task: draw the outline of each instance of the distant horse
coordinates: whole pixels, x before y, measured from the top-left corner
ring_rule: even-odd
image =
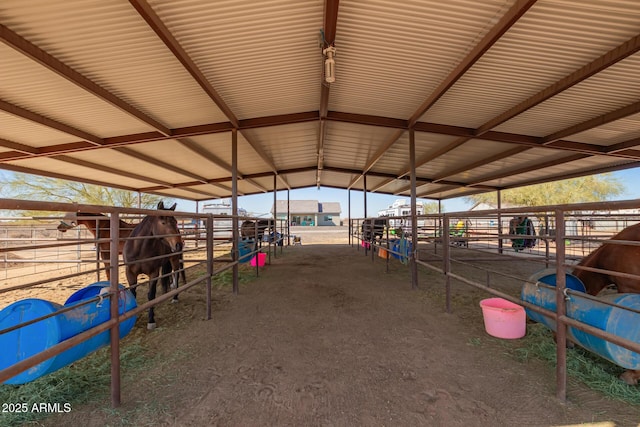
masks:
[[[126,275],[131,291],[136,295],[137,280],[139,274],[146,274],[149,279],[148,301],[154,300],[156,296],[156,286],[161,267],[165,266],[169,260],[171,267],[175,271],[180,270],[179,257],[170,255],[182,250],[183,242],[177,224],[177,220],[172,216],[162,215],[158,216],[147,216],[134,228],[124,246],[123,255],[126,266]],[[156,325],[154,315],[154,307],[150,307],[147,329],[154,329]],[[166,209],[161,201],[158,205],[158,210],[175,210],[176,204]],[[168,281],[162,280],[163,292],[168,292]],[[173,284],[177,285],[175,279]],[[174,296],[174,301],[178,300]]]
[[[259,219],[255,221],[245,220],[241,225],[241,237],[244,239],[253,239],[257,242],[262,239],[264,232],[268,229],[270,224],[270,220],[266,219]]]
[[[387,223],[387,219],[365,219],[361,225],[362,236],[364,241],[371,243],[377,239],[381,239],[384,233],[384,230]]]
[[[604,243],[583,259],[578,265],[640,276],[640,246],[636,246],[617,244],[608,244]],[[582,281],[585,286],[587,293],[595,296],[611,284],[615,284],[619,293],[640,293],[640,279],[622,277],[579,269],[575,269],[572,274]],[[624,229],[610,239],[612,240],[640,241],[640,223]],[[640,370],[628,370],[619,377],[628,384],[635,386],[640,378]]]
[[[99,256],[105,266],[106,280],[110,280],[111,273],[110,264],[110,225],[110,218],[104,214],[96,213],[78,212],[65,215],[65,220],[61,221],[57,228],[61,232],[65,232],[70,229],[83,225],[89,230],[96,240],[102,240],[96,243],[99,250]],[[119,219],[119,230],[118,253],[122,254],[126,238],[129,237],[136,225]],[[169,280],[168,274],[171,272],[172,264],[168,259],[163,266],[162,278],[163,282]],[[175,271],[179,271],[184,283],[186,284],[186,274],[183,267],[182,254],[177,257],[179,257],[180,268]],[[178,287],[178,277],[173,276],[173,286]]]

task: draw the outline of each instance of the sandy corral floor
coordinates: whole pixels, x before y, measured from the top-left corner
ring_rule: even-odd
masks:
[[[508,352],[520,340],[502,340],[486,335],[478,302],[487,295],[454,281],[453,314],[444,312],[444,277],[420,268],[420,290],[411,290],[408,268],[393,260],[387,273],[383,259],[364,257],[364,251],[347,245],[345,233],[298,230],[303,245],[286,247],[260,273],[260,277],[242,284],[239,295],[232,295],[228,288],[215,289],[213,319],[205,321],[204,289],[197,287],[182,293],[178,304],[164,304],[155,311],[159,329],[146,331],[146,315],[139,317],[133,332],[123,340],[123,346],[137,338],[158,361],[148,370],[122,373],[122,407],[111,410],[109,390],[89,404],[74,407],[72,413],[50,416],[43,425],[96,426],[112,425],[223,426],[551,426],[607,421],[622,426],[636,426],[640,421],[640,409],[604,397],[571,379],[568,388],[569,403],[563,404],[556,399],[555,369],[538,360],[519,361]],[[503,265],[505,269],[527,275],[530,265],[523,263]],[[146,301],[144,292],[138,294],[138,303]]]

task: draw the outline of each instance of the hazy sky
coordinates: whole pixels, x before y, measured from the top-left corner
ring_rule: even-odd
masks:
[[[289,196],[290,200],[317,200],[321,202],[339,202],[342,210],[341,217],[345,218],[349,216],[348,191],[321,187],[320,189],[314,188],[291,190]],[[273,193],[239,197],[239,207],[247,210],[249,216],[268,216],[273,204]],[[616,199],[623,200],[640,198],[640,168],[634,168],[623,171],[615,172],[611,174],[623,183],[626,190],[624,194]],[[367,194],[367,216],[377,216],[377,212],[389,206],[397,199],[405,199],[409,201],[410,197],[403,197],[371,193]],[[351,191],[351,218],[358,218],[364,217],[364,200],[362,191]],[[442,201],[442,205],[445,212],[452,212],[468,210],[473,205],[460,198]],[[195,212],[195,203],[188,201],[178,201],[177,210]],[[287,191],[278,191],[277,200],[287,200]],[[209,203],[215,203],[215,201],[199,202],[199,211],[202,211],[203,205]],[[419,203],[432,201],[427,199],[419,199]]]
[[[321,202],[339,202],[342,210],[341,217],[346,219],[349,215],[348,191],[322,187],[318,189],[315,187],[303,189],[290,190],[290,200],[317,200]],[[273,204],[273,194],[269,193],[239,197],[239,207],[245,209],[250,216],[270,216],[270,211]],[[615,172],[611,174],[624,184],[625,192],[616,200],[627,200],[640,198],[640,167],[621,171]],[[367,193],[367,217],[377,216],[378,211],[388,207],[397,199],[403,198],[409,201],[410,197],[403,197],[373,193]],[[359,191],[351,191],[351,218],[364,218],[364,202],[363,193]],[[442,205],[445,212],[454,212],[467,210],[473,205],[461,198],[442,201]],[[196,202],[178,199],[177,211],[196,212]],[[277,200],[287,200],[287,191],[278,191]],[[216,203],[212,200],[198,203],[198,211],[202,212],[203,206],[208,203]],[[10,172],[0,170],[0,175],[10,174]],[[419,199],[419,202],[429,202],[433,200]]]

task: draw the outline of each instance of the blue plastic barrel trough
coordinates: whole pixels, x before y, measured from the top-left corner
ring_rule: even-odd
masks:
[[[555,289],[550,289],[531,283],[525,283],[521,292],[521,299],[538,306],[554,312],[556,311],[556,294]],[[529,278],[527,282],[538,282],[543,283],[552,287],[556,287],[556,273],[554,269],[545,269],[536,273]],[[525,307],[526,314],[533,320],[546,326],[555,331],[556,327],[556,321]],[[576,276],[567,273],[565,276],[565,287],[577,291],[586,292],[585,286]]]
[[[76,306],[70,310],[0,335],[0,370],[11,366],[110,319],[110,302],[109,298],[84,304],[86,300],[99,296],[102,290],[109,290],[109,282],[97,282],[73,293],[65,303],[64,307]],[[4,383],[9,384],[23,384],[55,371],[97,350],[110,342],[109,331],[105,331],[19,374]],[[0,331],[56,312],[64,306],[41,299],[25,299],[14,303],[0,311]],[[130,291],[120,285],[119,300],[119,313],[123,314],[137,306],[135,299]],[[125,337],[132,329],[136,320],[135,316],[120,324],[120,338]]]
[[[599,301],[603,301],[640,311],[640,294],[620,293],[601,296],[596,300],[582,298],[578,295],[570,295],[566,303],[566,316],[607,332],[635,342],[640,342],[640,314],[621,308],[611,306]],[[640,354],[634,352],[570,326],[567,331],[570,339],[586,349],[595,353],[617,365],[627,369],[640,369]],[[535,275],[528,280],[541,282],[550,285],[549,287],[526,283],[523,287],[521,294],[521,299],[551,311],[556,311],[555,273],[553,274]],[[556,322],[549,318],[526,308],[527,315],[533,320],[543,324],[552,330],[556,331]],[[567,275],[566,287],[584,292],[584,286],[581,281],[574,276]]]
[[[640,342],[640,314],[632,312],[595,301],[579,298],[571,298],[567,303],[567,316],[607,332],[635,342]],[[573,327],[568,327],[569,332],[573,339],[583,347],[626,369],[640,369],[640,354],[631,351]],[[640,310],[640,295],[633,293],[621,293],[601,296],[598,299],[636,310]]]
[[[241,240],[238,245],[239,257],[239,262],[244,263],[249,262],[251,258],[249,255],[252,252],[255,245],[254,240]]]
[[[392,241],[391,250],[399,253],[391,253],[392,257],[396,259],[403,260],[408,259],[412,250],[412,242],[408,240],[402,239]]]

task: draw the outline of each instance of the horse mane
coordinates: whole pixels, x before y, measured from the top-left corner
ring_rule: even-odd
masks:
[[[151,222],[156,217],[150,216],[146,216],[137,224],[136,224],[132,231],[130,236],[133,237],[139,236],[142,233],[147,231],[150,226],[151,228]]]
[[[83,221],[92,222],[95,224],[96,219],[99,222],[106,221],[110,221],[110,217],[104,214],[100,213],[78,212],[77,211],[76,216],[78,220],[82,217],[89,217]],[[136,225],[120,219],[119,224],[120,229],[133,229]]]

